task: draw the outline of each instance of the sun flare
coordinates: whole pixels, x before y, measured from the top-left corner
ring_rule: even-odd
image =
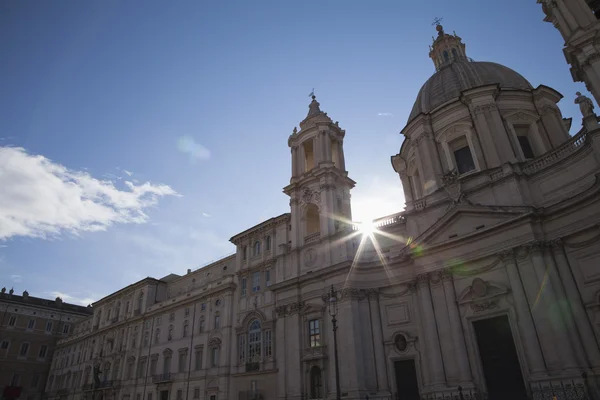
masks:
[[[360,223],[360,229],[361,233],[365,236],[370,236],[374,233],[375,227],[373,221],[369,220]]]

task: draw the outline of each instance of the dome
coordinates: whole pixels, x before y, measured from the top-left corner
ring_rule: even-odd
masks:
[[[493,62],[475,62],[464,58],[450,63],[441,68],[427,80],[420,90],[409,117],[408,122],[421,113],[428,113],[449,101],[458,98],[463,91],[485,85],[498,84],[501,88],[529,90],[533,89],[530,83],[521,75],[508,67]]]

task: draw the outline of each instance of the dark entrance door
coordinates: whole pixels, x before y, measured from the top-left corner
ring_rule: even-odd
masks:
[[[518,400],[527,398],[526,391],[509,322],[506,315],[473,322],[488,392],[489,400],[504,399]]]
[[[162,390],[160,393],[160,400],[169,400],[169,391],[167,390]]]
[[[397,400],[419,400],[419,388],[418,384],[415,364],[414,360],[403,360],[394,362],[395,375],[397,386]]]

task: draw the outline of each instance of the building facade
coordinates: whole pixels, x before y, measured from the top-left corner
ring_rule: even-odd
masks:
[[[55,300],[48,300],[30,296],[26,290],[22,295],[15,295],[12,288],[8,293],[4,287],[0,292],[0,309],[2,313],[2,320],[0,331],[0,388],[4,399],[20,398],[30,400],[40,400],[44,392],[54,348],[58,339],[68,336],[77,322],[89,316],[92,312],[91,308],[65,303],[59,298]]]
[[[517,72],[496,63],[471,61],[461,38],[438,27],[430,52],[436,71],[419,92],[403,134],[405,138],[399,153],[390,158],[405,192],[405,211],[363,225],[352,223],[350,191],[355,185],[345,168],[344,145],[345,131],[326,114],[314,96],[304,119],[287,140],[291,151],[291,180],[283,190],[290,198],[290,212],[273,218],[232,237],[235,254],[193,272],[156,279],[146,278],[93,304],[94,315],[77,324],[72,335],[59,342],[46,388],[49,399],[181,400],[330,399],[502,398],[598,398],[600,365],[600,130],[590,98],[577,97],[584,117],[580,131],[570,137],[571,120],[563,118],[557,104],[563,95],[544,85],[535,88]],[[338,330],[335,342],[331,314],[335,314]]]

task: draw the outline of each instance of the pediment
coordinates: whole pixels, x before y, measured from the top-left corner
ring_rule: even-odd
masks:
[[[531,211],[526,207],[509,207],[487,206],[457,205],[452,208],[441,218],[422,234],[416,241],[420,244],[434,245],[457,240],[476,233],[484,231],[511,221]]]

